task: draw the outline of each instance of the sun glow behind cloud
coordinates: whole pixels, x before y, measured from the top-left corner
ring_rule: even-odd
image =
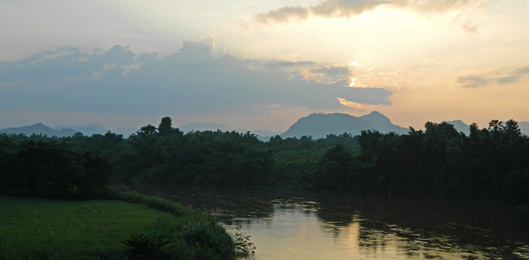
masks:
[[[161,0],[152,3],[138,0],[119,0],[76,3],[60,0],[50,0],[45,3],[38,1],[9,1],[0,3],[0,29],[4,34],[0,43],[0,59],[12,61],[66,45],[87,50],[99,48],[104,51],[117,44],[127,46],[135,53],[156,52],[155,56],[162,57],[174,53],[183,46],[183,41],[195,41],[204,36],[213,36],[221,48],[238,60],[244,60],[249,72],[262,73],[274,80],[305,80],[305,84],[321,84],[326,87],[343,87],[348,90],[360,91],[379,88],[391,92],[382,96],[388,97],[383,106],[369,107],[353,96],[331,95],[331,100],[343,109],[378,109],[400,124],[420,126],[427,120],[462,119],[466,121],[508,117],[528,121],[529,109],[522,97],[529,96],[527,88],[529,75],[517,71],[529,66],[529,35],[523,32],[529,31],[529,2],[520,0],[507,1],[491,0],[455,0],[437,1],[387,0],[388,4],[378,4],[365,0],[273,0],[264,2],[216,1],[195,1]],[[280,21],[258,22],[256,16],[279,10],[286,6],[320,8],[311,10],[308,15]],[[95,79],[104,79],[107,72],[118,71],[129,78],[143,69],[137,59],[125,64],[109,62],[106,70],[95,71],[86,74]],[[14,84],[4,81],[0,87]],[[48,60],[55,57],[41,57]]]

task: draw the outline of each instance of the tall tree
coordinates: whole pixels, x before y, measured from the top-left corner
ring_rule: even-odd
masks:
[[[172,119],[169,117],[165,117],[163,118],[162,118],[161,122],[159,125],[158,130],[159,134],[164,136],[169,135],[172,131]]]

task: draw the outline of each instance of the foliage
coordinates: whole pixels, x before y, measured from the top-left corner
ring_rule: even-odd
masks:
[[[67,145],[54,140],[46,141],[39,141],[27,140],[15,145],[4,140],[0,149],[2,157],[0,161],[0,192],[7,194],[57,198],[72,198],[91,197],[105,192],[108,177],[111,172],[111,166],[103,157],[87,152],[74,151]]]
[[[233,259],[235,255],[235,245],[233,240],[226,232],[224,228],[211,219],[202,215],[197,212],[188,210],[187,213],[179,218],[165,216],[158,219],[147,233],[131,237],[125,241],[127,248],[126,253],[130,259]],[[171,204],[172,202],[159,199],[165,204]],[[172,207],[181,207],[181,206],[178,204]]]
[[[113,180],[132,183],[140,185],[145,182],[185,185],[205,185],[271,187],[305,190],[333,191],[391,196],[420,196],[459,199],[465,198],[502,201],[509,203],[529,203],[529,138],[521,134],[517,122],[513,120],[504,122],[492,119],[487,128],[479,129],[476,124],[471,124],[469,136],[458,132],[448,123],[425,123],[425,130],[417,131],[411,127],[408,134],[400,135],[393,133],[384,134],[376,131],[364,131],[357,137],[345,133],[315,140],[311,137],[291,138],[272,137],[269,142],[260,142],[254,134],[216,131],[190,132],[185,134],[173,126],[170,117],[164,117],[158,126],[146,125],[127,139],[112,133],[88,137],[78,134],[70,138],[48,138],[41,136],[0,135],[0,176],[2,183],[19,183],[15,185],[0,185],[0,192],[39,193],[48,196],[64,196],[53,192],[59,187],[70,195],[79,187],[71,184],[81,172],[99,167],[103,168],[105,157],[114,170]],[[18,179],[8,172],[22,169],[26,172]],[[41,148],[32,151],[30,143]],[[87,151],[91,154],[87,157],[80,156]],[[48,161],[59,162],[56,167]],[[83,158],[99,158],[92,161]],[[42,169],[29,167],[39,165]],[[89,165],[82,160],[93,162]],[[110,175],[107,170],[103,176]]]
[[[235,233],[232,233],[232,238],[235,244],[235,251],[238,256],[243,257],[247,257],[255,254],[256,247],[254,243],[249,240],[251,236],[244,234],[241,230],[241,226],[239,225],[236,229]]]
[[[166,238],[160,236],[154,237],[147,237],[143,234],[139,234],[141,235],[133,236],[125,241],[125,244],[128,246],[127,255],[130,259],[136,259],[140,260],[145,259],[150,259],[154,260],[163,259],[170,259],[170,254],[166,252],[162,249],[167,246],[171,242]]]
[[[492,120],[488,128],[479,130],[474,123],[470,128],[470,136],[459,133],[450,125],[446,123],[437,124],[427,123],[425,132],[410,129],[409,134],[400,136],[366,131],[362,133],[359,140],[362,150],[359,160],[363,165],[362,170],[373,192],[389,195],[424,196],[444,197],[457,199],[468,198],[491,200],[503,200],[510,203],[528,203],[528,187],[527,177],[529,157],[529,139],[521,135],[516,122],[510,119],[505,126],[501,121]]]
[[[116,167],[123,178],[134,179],[138,182],[158,182],[162,181],[183,184],[207,184],[228,185],[251,184],[255,185],[265,183],[268,179],[267,174],[272,166],[272,154],[256,136],[249,133],[243,134],[235,132],[208,131],[202,132],[191,132],[185,135],[179,130],[170,127],[170,118],[164,118],[158,129],[150,125],[144,127],[125,142],[122,153],[118,157]]]

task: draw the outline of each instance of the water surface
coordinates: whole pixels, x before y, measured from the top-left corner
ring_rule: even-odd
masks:
[[[192,189],[180,187],[161,188],[157,187],[155,193],[183,203],[212,215],[234,233],[239,230],[248,235],[257,248],[254,256],[248,258],[257,260],[308,259],[529,259],[529,215],[527,210],[503,205],[495,205],[470,202],[450,202],[404,199],[372,198],[361,198],[336,194],[329,195],[299,194],[280,194],[276,192],[248,191],[237,189]]]

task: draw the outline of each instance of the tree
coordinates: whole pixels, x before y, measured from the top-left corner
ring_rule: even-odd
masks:
[[[318,167],[315,180],[315,187],[323,189],[333,189],[344,190],[350,188],[354,181],[354,161],[350,152],[342,144],[337,144],[326,152],[321,158]]]
[[[159,123],[158,131],[160,135],[165,136],[171,134],[172,130],[172,121],[170,117],[165,117],[163,118],[162,119],[160,125]]]

